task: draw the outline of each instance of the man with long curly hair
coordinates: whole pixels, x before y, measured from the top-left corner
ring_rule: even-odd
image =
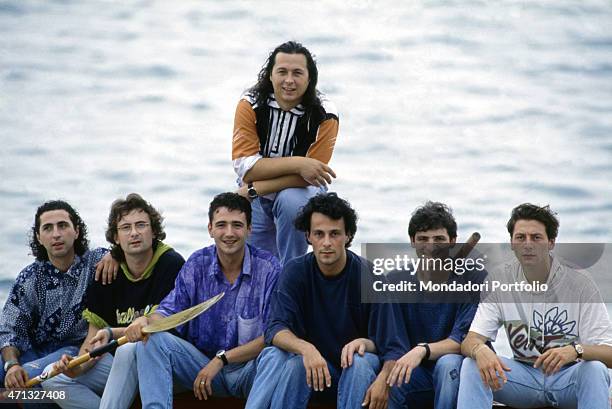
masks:
[[[21,271],[11,289],[0,319],[0,343],[3,365],[0,369],[0,379],[6,388],[24,387],[27,380],[40,374],[46,365],[59,359],[62,354],[75,354],[87,331],[87,324],[81,317],[84,307],[84,295],[93,278],[96,265],[108,250],[101,248],[89,251],[86,225],[73,207],[64,201],[56,200],[44,203],[37,210],[31,233],[30,247],[36,260]]]
[[[315,61],[309,50],[300,43],[290,41],[276,47],[271,53],[259,74],[257,83],[245,92],[238,104],[235,116],[232,149],[233,166],[240,186],[238,193],[252,201],[253,223],[249,244],[270,251],[278,257],[283,265],[292,258],[305,254],[308,246],[303,234],[294,228],[293,223],[298,211],[310,198],[324,190],[336,175],[328,165],[332,155],[338,130],[338,115],[335,107],[317,90],[318,72]]]

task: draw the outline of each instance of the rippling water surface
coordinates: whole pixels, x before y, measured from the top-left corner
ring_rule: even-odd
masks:
[[[356,243],[406,241],[406,226],[413,209],[427,199],[444,201],[455,209],[461,239],[478,229],[487,242],[507,240],[504,225],[512,206],[522,202],[550,203],[561,215],[560,241],[611,241],[612,202],[612,7],[608,1],[473,2],[353,2],[335,1],[300,4],[285,2],[194,2],[134,1],[130,2],[0,1],[0,195],[1,211],[0,277],[5,287],[30,260],[26,243],[35,208],[44,200],[61,197],[76,205],[89,226],[92,245],[103,245],[104,222],[112,200],[135,190],[164,211],[169,243],[185,255],[211,242],[205,229],[207,205],[216,193],[235,188],[230,156],[233,115],[240,93],[254,82],[258,71],[272,47],[289,39],[299,39],[316,54],[320,70],[319,88],[335,102],[341,113],[341,128],[332,164],[339,177],[331,187],[352,202],[361,216]]]

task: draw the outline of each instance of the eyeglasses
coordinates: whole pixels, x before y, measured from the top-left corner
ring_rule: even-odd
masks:
[[[125,224],[117,227],[117,230],[121,233],[125,235],[126,235],[130,234],[132,230],[132,226],[135,228],[138,233],[141,233],[147,229],[150,225],[149,223],[145,222],[138,222],[134,224]]]

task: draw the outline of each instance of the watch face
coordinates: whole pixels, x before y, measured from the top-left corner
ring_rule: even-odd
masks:
[[[575,348],[578,353],[578,354],[582,355],[584,353],[584,349],[583,349],[582,345],[578,344],[575,347]]]

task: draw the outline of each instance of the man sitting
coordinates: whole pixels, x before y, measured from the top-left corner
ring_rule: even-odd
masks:
[[[116,200],[111,206],[106,233],[114,258],[121,262],[121,274],[109,286],[94,281],[88,291],[84,315],[89,324],[89,330],[79,352],[79,355],[124,335],[126,327],[136,318],[152,313],[159,303],[173,288],[175,279],[184,262],[183,257],[162,241],[166,236],[162,224],[163,219],[160,213],[139,195],[132,192],[124,199]],[[66,391],[67,399],[55,401],[63,408],[90,409],[105,408],[114,409],[129,408],[138,390],[136,359],[136,344],[129,343],[117,348],[114,357],[107,353],[98,360],[92,360],[71,370],[66,369],[71,356],[64,355],[61,361],[55,364],[55,368],[65,372],[42,383],[45,389]]]

